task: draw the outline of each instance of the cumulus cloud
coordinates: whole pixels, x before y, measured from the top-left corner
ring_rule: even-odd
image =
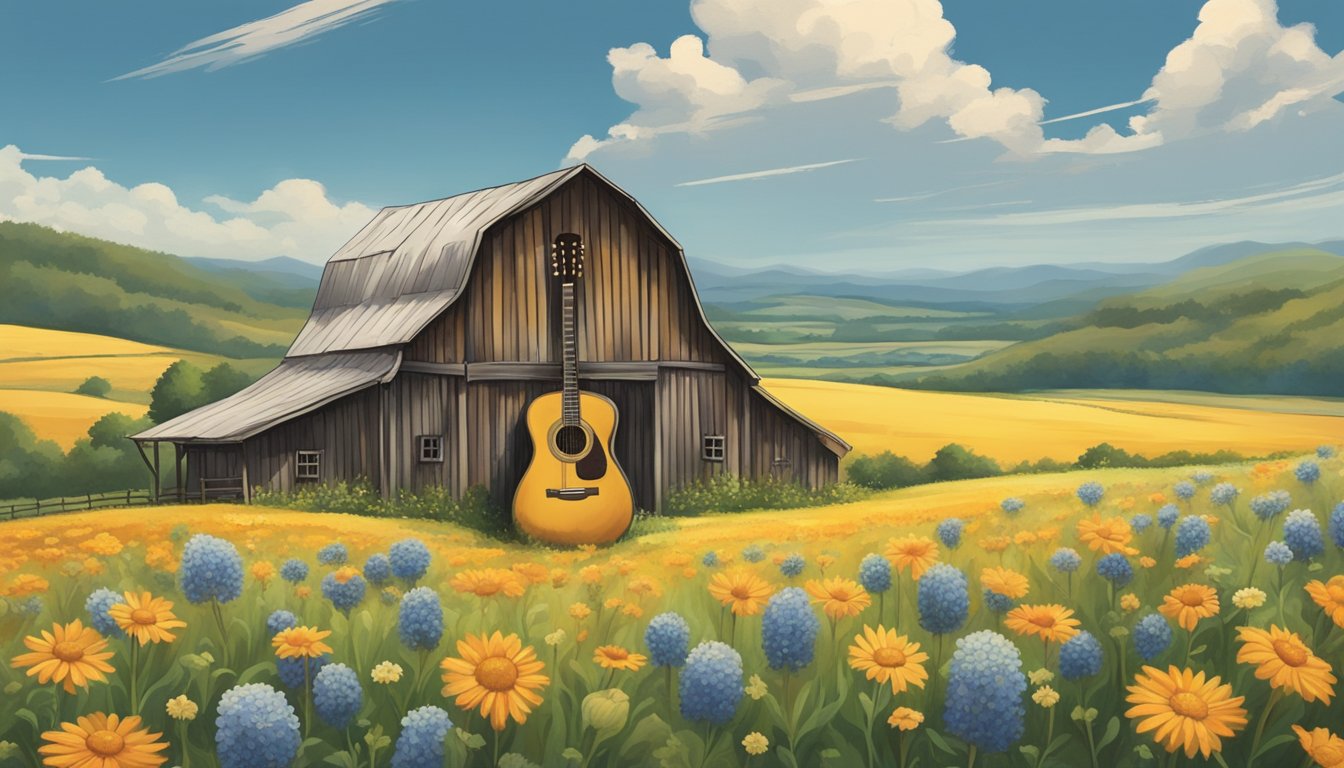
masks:
[[[153,181],[128,188],[107,178],[97,167],[87,166],[65,177],[33,175],[22,166],[28,156],[11,144],[0,149],[0,220],[32,222],[63,230],[187,256],[206,256],[253,260],[285,255],[313,262],[323,261],[374,215],[375,210],[357,201],[340,204],[331,201],[321,183],[304,179],[285,179],[248,202],[213,195],[205,200],[225,215],[218,215],[183,205],[170,187]]]

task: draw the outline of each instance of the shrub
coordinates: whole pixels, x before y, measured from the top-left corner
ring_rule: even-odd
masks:
[[[924,470],[930,481],[942,481],[981,478],[1002,474],[1001,468],[993,459],[979,455],[961,445],[953,443],[940,448]]]
[[[857,485],[872,489],[886,489],[906,487],[927,482],[923,469],[907,458],[894,454],[889,450],[875,456],[859,456],[851,462],[847,469],[847,478]]]
[[[318,484],[305,486],[294,492],[269,491],[259,488],[254,491],[253,500],[255,504],[314,512],[344,513],[378,517],[408,517],[450,522],[496,537],[508,537],[509,523],[507,515],[492,502],[486,489],[480,486],[469,487],[460,499],[454,499],[450,491],[440,486],[430,487],[417,493],[404,489],[391,499],[384,499],[367,481],[360,480],[352,483]]]
[[[105,398],[111,392],[111,384],[107,379],[97,376],[91,376],[78,386],[73,393],[101,398]]]
[[[665,514],[675,516],[691,516],[709,512],[736,512],[759,509],[785,509],[807,507],[856,501],[866,495],[866,491],[851,483],[838,483],[813,490],[796,483],[777,480],[751,481],[725,473],[706,480],[690,484],[669,494],[664,504]]]

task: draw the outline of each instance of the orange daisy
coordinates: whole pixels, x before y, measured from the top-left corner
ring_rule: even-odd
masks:
[[[177,636],[168,630],[186,628],[186,623],[178,619],[172,611],[173,602],[152,596],[149,592],[135,593],[128,591],[124,593],[125,603],[114,604],[108,610],[108,614],[126,634],[138,640],[142,646],[149,643],[172,642]]]
[[[1017,599],[1026,595],[1029,590],[1029,580],[1023,574],[1004,567],[987,567],[982,570],[981,577],[981,584],[983,588],[1012,599]]]
[[[501,594],[508,597],[521,597],[527,589],[522,577],[513,571],[497,568],[486,568],[462,571],[455,575],[450,582],[450,586],[458,592],[474,594],[479,597],[490,597]]]
[[[761,611],[772,591],[768,583],[753,573],[742,569],[731,573],[719,572],[714,574],[708,586],[709,594],[726,607],[730,607],[734,615],[755,615]]]
[[[1269,630],[1246,626],[1238,628],[1238,638],[1243,644],[1236,657],[1237,662],[1256,666],[1255,675],[1258,679],[1267,680],[1272,687],[1298,693],[1306,702],[1312,702],[1319,698],[1325,705],[1329,705],[1336,679],[1328,662],[1316,656],[1297,634],[1272,625]]]
[[[36,676],[41,685],[50,682],[62,684],[66,693],[75,693],[76,687],[87,688],[90,681],[106,682],[105,674],[114,672],[113,667],[106,662],[114,655],[111,651],[105,651],[108,642],[95,630],[85,626],[77,619],[65,625],[54,623],[51,631],[41,630],[41,636],[26,636],[23,643],[31,652],[15,656],[10,665],[15,668],[28,667],[27,676]]]
[[[542,673],[545,664],[536,658],[535,650],[530,646],[523,646],[518,635],[495,631],[491,636],[469,634],[457,642],[459,657],[448,657],[441,662],[444,696],[456,696],[455,705],[465,710],[478,708],[482,716],[488,717],[493,730],[502,731],[510,717],[521,725],[534,708],[544,701],[538,691],[550,684],[550,678]]]
[[[926,537],[907,536],[899,538],[893,538],[888,541],[885,552],[886,557],[901,571],[908,569],[915,580],[919,580],[925,571],[937,562],[938,546],[934,541]]]
[[[633,672],[637,671],[644,666],[647,661],[647,656],[631,652],[623,647],[615,645],[604,645],[597,648],[594,654],[594,661],[604,669],[627,670]]]
[[[865,672],[866,678],[881,683],[890,682],[893,694],[905,692],[910,684],[923,689],[928,676],[923,664],[929,659],[928,654],[919,651],[921,645],[909,641],[907,637],[898,635],[894,629],[886,629],[880,624],[875,630],[865,624],[862,634],[854,636],[855,643],[849,647],[849,666],[855,670]]]
[[[87,716],[78,717],[76,723],[62,722],[60,729],[43,732],[42,739],[46,742],[37,751],[44,756],[43,764],[51,768],[69,768],[73,766],[85,768],[156,768],[166,762],[168,758],[158,753],[167,749],[169,744],[157,740],[162,734],[149,732],[147,728],[140,728],[141,718],[137,716],[122,718],[115,714],[94,713]]]
[[[302,657],[315,658],[332,652],[333,648],[322,641],[333,633],[329,630],[319,630],[314,627],[300,626],[280,631],[271,639],[277,658],[298,658]]]
[[[1299,739],[1300,745],[1312,761],[1323,768],[1339,768],[1344,767],[1344,740],[1332,733],[1327,728],[1318,728],[1308,731],[1295,724],[1292,727]]]
[[[1076,635],[1081,624],[1079,620],[1073,617],[1074,612],[1058,604],[1042,604],[1040,605],[1020,605],[1009,611],[1004,618],[1004,626],[1021,635],[1036,635],[1046,642],[1063,642]]]
[[[1179,625],[1187,631],[1193,631],[1200,619],[1210,617],[1219,613],[1220,605],[1216,591],[1211,587],[1200,584],[1186,584],[1175,588],[1163,598],[1163,603],[1157,608],[1166,618],[1177,619]]]
[[[1311,598],[1332,620],[1337,626],[1344,627],[1344,575],[1336,575],[1324,583],[1319,580],[1312,580],[1305,585],[1305,589]]]
[[[813,597],[814,601],[822,603],[823,609],[827,616],[836,621],[847,616],[857,616],[871,604],[871,599],[867,592],[855,581],[838,577],[834,577],[823,580],[810,580],[805,585],[806,591]]]
[[[1078,539],[1092,550],[1103,554],[1121,553],[1127,555],[1137,554],[1137,550],[1129,546],[1132,536],[1132,530],[1129,523],[1121,517],[1114,517],[1103,520],[1097,512],[1089,519],[1078,521],[1077,528]]]
[[[1136,720],[1139,734],[1154,731],[1153,740],[1171,753],[1182,748],[1187,758],[1192,758],[1197,751],[1207,758],[1221,750],[1221,738],[1230,738],[1247,725],[1247,712],[1241,705],[1245,697],[1231,697],[1232,688],[1216,676],[1206,679],[1205,673],[1170,666],[1167,672],[1145,665],[1128,690],[1127,702],[1133,705],[1126,713],[1126,717]]]

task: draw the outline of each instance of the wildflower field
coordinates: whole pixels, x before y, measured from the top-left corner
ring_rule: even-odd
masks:
[[[1325,446],[1313,455],[1259,464],[1001,477],[917,487],[831,507],[674,520],[606,549],[544,550],[491,539],[448,524],[222,505],[103,511],[0,523],[0,688],[0,766],[279,768],[283,766],[798,766],[1344,766],[1336,674],[1344,634],[1344,462]]]

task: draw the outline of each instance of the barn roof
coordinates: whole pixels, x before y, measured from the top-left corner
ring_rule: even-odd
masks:
[[[383,350],[343,353],[283,360],[279,366],[248,387],[229,397],[194,410],[135,435],[136,440],[169,440],[183,442],[237,442],[258,434],[274,425],[317,409],[334,400],[392,378],[401,359],[399,350]]]

